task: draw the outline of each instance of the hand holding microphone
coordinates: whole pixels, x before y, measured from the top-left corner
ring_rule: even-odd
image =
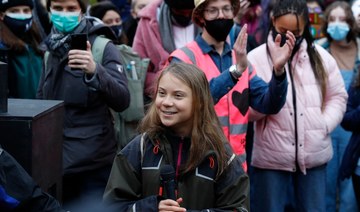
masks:
[[[180,203],[184,200],[181,198],[176,199],[176,190],[175,175],[175,171],[172,165],[165,165],[161,167],[160,173],[160,177],[162,185],[165,191],[166,196],[165,197],[166,199],[160,201],[158,206],[159,212],[164,211],[168,211],[179,212],[186,211],[186,209],[182,207],[180,207]]]

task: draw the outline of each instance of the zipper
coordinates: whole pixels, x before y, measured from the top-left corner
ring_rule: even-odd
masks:
[[[175,178],[176,180],[178,179],[179,171],[181,163],[182,156],[182,152],[184,140],[184,137],[181,137],[181,139],[179,145],[177,160],[176,167],[176,174]]]

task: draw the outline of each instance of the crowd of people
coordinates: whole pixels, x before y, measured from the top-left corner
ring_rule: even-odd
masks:
[[[360,0],[344,1],[318,0],[112,0],[89,1],[85,0],[1,0],[0,5],[0,42],[1,58],[8,66],[8,98],[59,100],[64,101],[62,199],[58,201],[45,191],[41,190],[10,154],[0,147],[0,206],[1,211],[171,211],[328,211],[351,212],[360,210],[360,69]],[[139,80],[145,114],[136,124],[137,134],[126,139],[127,145],[119,147],[115,133],[124,129],[115,124],[116,115],[134,106],[133,80]],[[139,72],[141,64],[123,64],[124,45],[132,55],[147,60],[144,74]],[[27,193],[20,193],[16,184],[21,184]]]

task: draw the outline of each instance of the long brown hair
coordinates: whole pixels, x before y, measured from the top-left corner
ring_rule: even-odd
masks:
[[[4,22],[0,20],[0,38],[1,42],[5,44],[9,50],[13,51],[16,53],[22,53],[26,50],[26,46],[27,44],[31,46],[35,51],[36,52],[40,54],[39,46],[41,42],[41,37],[38,29],[35,22],[33,21],[31,27],[28,32],[26,32],[27,37],[26,35],[27,42],[21,39],[11,31],[8,27]]]
[[[193,128],[191,134],[191,144],[189,157],[185,169],[181,172],[185,173],[195,169],[202,161],[208,151],[213,150],[216,154],[218,166],[217,177],[224,171],[228,157],[225,152],[224,142],[226,142],[226,138],[223,132],[219,121],[214,109],[213,99],[210,93],[209,85],[205,74],[198,68],[195,65],[183,63],[173,63],[164,69],[160,75],[156,83],[156,95],[152,102],[146,115],[140,123],[140,131],[147,134],[151,139],[155,139],[166,131],[166,127],[162,123],[156,111],[156,107],[154,103],[157,97],[159,81],[165,74],[171,74],[189,87],[193,93],[193,103],[192,107],[194,112],[193,123]]]

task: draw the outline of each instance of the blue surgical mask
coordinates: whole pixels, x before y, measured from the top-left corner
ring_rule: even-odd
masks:
[[[327,28],[327,32],[333,40],[340,41],[345,39],[350,29],[348,24],[347,23],[339,22],[332,22],[334,23],[329,23]]]
[[[55,28],[59,31],[64,33],[68,33],[73,31],[79,24],[79,21],[80,11],[76,12],[61,12],[53,10],[51,10],[51,14],[50,18]]]
[[[3,22],[4,22],[6,26],[8,26],[11,31],[18,36],[23,34],[23,33],[28,31],[31,27],[32,23],[32,16],[31,14],[15,13],[7,13],[4,17]]]

